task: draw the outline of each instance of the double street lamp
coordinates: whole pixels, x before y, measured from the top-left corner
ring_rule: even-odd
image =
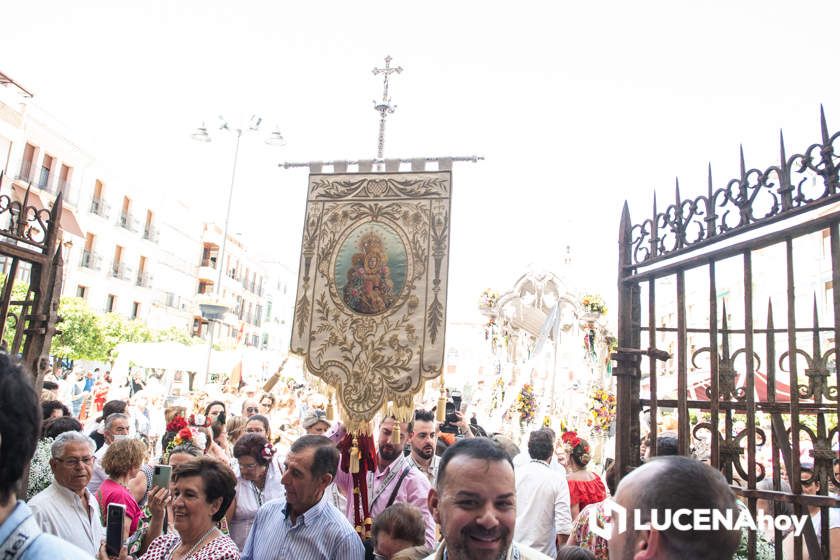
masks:
[[[201,302],[199,306],[202,317],[207,320],[210,327],[210,334],[205,371],[205,382],[209,380],[210,366],[210,360],[214,339],[213,321],[221,320],[230,307],[221,298],[221,284],[225,273],[224,262],[231,210],[236,177],[240,141],[243,133],[258,132],[262,119],[253,114],[246,128],[232,126],[225,118],[220,116],[219,130],[230,133],[235,136],[233,163],[220,250],[217,257],[216,264],[218,268],[217,280],[214,287],[214,298],[208,301]],[[191,135],[193,140],[206,143],[212,140],[203,122]],[[286,142],[278,127],[265,140],[266,144],[274,146],[284,146]]]

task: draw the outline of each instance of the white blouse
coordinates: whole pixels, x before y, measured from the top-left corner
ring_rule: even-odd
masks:
[[[237,480],[236,495],[236,510],[233,517],[230,521],[230,536],[240,550],[243,550],[258,509],[270,500],[285,499],[285,490],[281,482],[282,472],[279,463],[279,454],[277,454],[269,465],[267,470],[264,488],[261,492],[254,483],[243,478],[240,474]]]

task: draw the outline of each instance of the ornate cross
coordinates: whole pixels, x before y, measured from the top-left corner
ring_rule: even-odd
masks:
[[[391,73],[401,73],[403,68],[399,66],[393,68],[389,65],[393,58],[390,55],[385,57],[385,68],[373,68],[373,75],[384,74],[384,85],[383,94],[381,102],[374,101],[374,109],[380,113],[380,120],[378,144],[377,159],[383,159],[384,155],[385,127],[386,118],[388,114],[392,114],[395,110],[396,106],[391,104],[391,100],[389,96],[389,78]]]

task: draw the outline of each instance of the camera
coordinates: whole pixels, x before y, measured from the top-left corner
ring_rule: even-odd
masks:
[[[454,424],[458,422],[458,418],[454,412],[460,411],[462,400],[460,393],[453,392],[450,399],[446,402],[446,410],[445,422],[449,424]]]
[[[455,424],[459,421],[458,417],[455,413],[460,410],[462,399],[460,392],[452,391],[449,398],[446,403],[445,412],[445,422],[439,427],[439,431],[445,433],[457,434],[461,431]]]

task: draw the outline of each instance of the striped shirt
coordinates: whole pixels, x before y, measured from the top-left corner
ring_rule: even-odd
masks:
[[[322,500],[298,517],[292,525],[288,506],[284,500],[275,500],[267,503],[258,510],[241,556],[241,560],[360,560],[364,558],[364,548],[360,538],[342,513],[333,505],[327,501]]]

